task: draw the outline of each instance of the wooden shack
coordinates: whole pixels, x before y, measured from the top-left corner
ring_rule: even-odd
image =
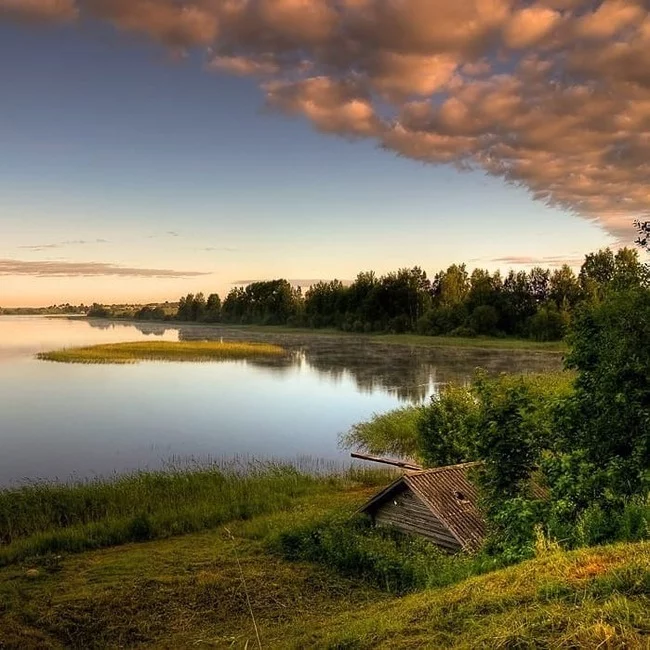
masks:
[[[469,479],[469,471],[480,463],[467,463],[459,465],[409,472],[397,479],[365,504],[359,511],[369,514],[376,525],[390,525],[406,533],[424,536],[437,545],[451,552],[477,550],[484,540],[486,531],[485,521],[477,507],[477,490]]]

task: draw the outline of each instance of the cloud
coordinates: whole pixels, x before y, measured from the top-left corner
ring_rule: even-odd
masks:
[[[78,13],[75,0],[0,0],[0,21],[4,18],[9,19],[31,22],[68,22],[77,18]]]
[[[50,20],[107,20],[118,29],[136,32],[178,51],[197,47],[205,53],[205,70],[257,78],[269,108],[291,115],[303,116],[320,131],[355,139],[368,139],[386,151],[435,165],[448,163],[464,170],[476,169],[528,190],[533,199],[593,221],[618,241],[633,241],[633,218],[650,216],[650,10],[646,0],[331,0],[76,0],[0,0],[0,16]]]
[[[106,244],[110,241],[100,238],[92,240],[69,240],[60,242],[36,245],[26,245],[17,247],[20,249],[25,249],[35,251],[40,251],[52,249],[56,249],[70,246],[94,244]]]
[[[210,273],[191,271],[183,271],[163,269],[136,268],[107,263],[97,262],[34,261],[27,261],[11,259],[0,259],[0,276],[18,275],[40,277],[74,277],[107,276],[139,277],[146,278],[181,278],[208,275]]]
[[[215,247],[209,246],[211,247],[206,247],[195,250],[199,250],[209,252],[215,252],[219,251],[228,252],[238,252],[239,249],[235,247]]]
[[[584,261],[584,256],[574,255],[576,256],[526,256],[515,255],[511,256],[507,256],[492,258],[489,261],[497,263],[504,263],[510,265],[534,266],[553,267],[559,267],[566,265],[573,267],[581,266]]]

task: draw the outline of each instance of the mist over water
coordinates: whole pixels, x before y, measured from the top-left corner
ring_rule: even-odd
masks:
[[[171,460],[246,457],[292,459],[309,457],[345,463],[350,453],[337,448],[338,435],[373,413],[428,399],[444,382],[468,380],[479,366],[492,372],[557,370],[561,363],[559,355],[512,351],[414,347],[379,344],[365,338],[253,331],[213,326],[119,323],[97,320],[0,316],[0,486],[30,480],[84,478],[138,469],[163,467]],[[145,340],[214,339],[276,342],[288,349],[287,357],[252,361],[208,363],[144,362],[132,365],[105,365],[57,364],[34,359],[38,351],[98,343]]]

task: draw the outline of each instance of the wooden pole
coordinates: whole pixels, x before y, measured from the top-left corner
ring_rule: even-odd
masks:
[[[352,452],[351,457],[363,460],[396,466],[405,469],[413,471],[418,471],[423,469],[422,467],[403,461],[396,459],[385,458]]]

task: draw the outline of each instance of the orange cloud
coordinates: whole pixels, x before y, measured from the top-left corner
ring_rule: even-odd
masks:
[[[73,20],[77,17],[77,11],[75,0],[0,0],[0,19],[4,18],[29,21],[65,22]]]
[[[0,0],[0,16],[48,20],[106,19],[119,29],[137,32],[173,48],[203,48],[209,70],[258,77],[268,105],[289,114],[305,116],[319,131],[372,140],[387,151],[434,164],[453,164],[462,169],[479,169],[529,190],[531,197],[596,222],[616,239],[633,240],[633,218],[650,215],[650,15],[646,0],[76,0],[7,0]]]

